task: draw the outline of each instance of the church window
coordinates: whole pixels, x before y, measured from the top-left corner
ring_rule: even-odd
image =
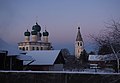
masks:
[[[78,41],[78,45],[79,47],[79,43]]]
[[[82,46],[82,42],[81,41],[80,46]]]
[[[32,50],[35,50],[34,46],[33,48],[32,46]]]
[[[41,47],[41,50],[43,50],[43,47]]]
[[[23,47],[23,51],[25,51],[25,47]]]
[[[26,47],[26,50],[28,50],[28,47]]]
[[[38,50],[39,50],[39,47],[35,48]]]
[[[23,48],[20,47],[19,49],[21,50]]]

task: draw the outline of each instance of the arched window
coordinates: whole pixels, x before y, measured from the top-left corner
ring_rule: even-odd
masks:
[[[36,47],[36,50],[39,50],[39,47]]]
[[[19,49],[22,50],[21,46]]]
[[[82,46],[82,42],[80,42],[80,46]]]
[[[43,47],[41,47],[41,50],[43,50]]]
[[[79,43],[78,41],[78,45],[79,47]]]
[[[23,51],[25,51],[25,47],[23,47]]]
[[[35,47],[32,47],[32,50],[35,50]]]
[[[26,50],[28,50],[28,47],[26,47]]]

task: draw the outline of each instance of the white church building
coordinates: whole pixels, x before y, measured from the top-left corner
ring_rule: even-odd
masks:
[[[37,24],[33,25],[32,30],[30,33],[28,29],[25,33],[24,31],[25,40],[21,42],[18,43],[18,48],[21,50],[25,51],[40,50],[52,50],[52,46],[51,43],[50,43],[48,38],[49,34],[45,28],[45,30],[42,34],[40,31],[41,31],[41,27],[37,22],[35,23]]]

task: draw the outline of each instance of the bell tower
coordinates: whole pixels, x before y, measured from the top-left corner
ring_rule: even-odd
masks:
[[[84,46],[82,37],[80,31],[80,27],[78,27],[77,38],[76,36],[75,47],[75,57],[78,59],[80,57],[81,53],[84,49]]]

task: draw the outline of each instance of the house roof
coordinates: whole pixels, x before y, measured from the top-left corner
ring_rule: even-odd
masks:
[[[18,50],[17,46],[15,47],[11,45],[4,41],[5,40],[0,39],[0,50],[8,51],[7,57],[8,56],[14,56],[18,55],[23,51]]]
[[[116,60],[117,59],[115,55],[113,54],[108,54],[104,55],[89,55],[89,56],[88,60],[91,61],[107,61]],[[120,60],[120,53],[116,53],[117,56]]]
[[[27,61],[33,61],[35,59],[31,57],[33,56],[28,56],[21,54],[16,57],[16,58],[20,60]]]
[[[103,55],[89,55],[89,56],[88,60],[91,61],[103,61]]]
[[[6,53],[6,51],[4,50],[0,50],[0,53]]]
[[[60,52],[60,50],[43,50],[41,51],[27,51],[26,57],[27,56],[31,56],[35,61],[29,65],[53,65],[58,56]],[[24,61],[23,64],[26,65],[30,62],[28,61]]]
[[[104,55],[104,59],[105,61],[110,60],[116,60],[116,56],[113,54],[106,54],[108,55]],[[116,53],[117,56],[120,60],[120,53]]]

